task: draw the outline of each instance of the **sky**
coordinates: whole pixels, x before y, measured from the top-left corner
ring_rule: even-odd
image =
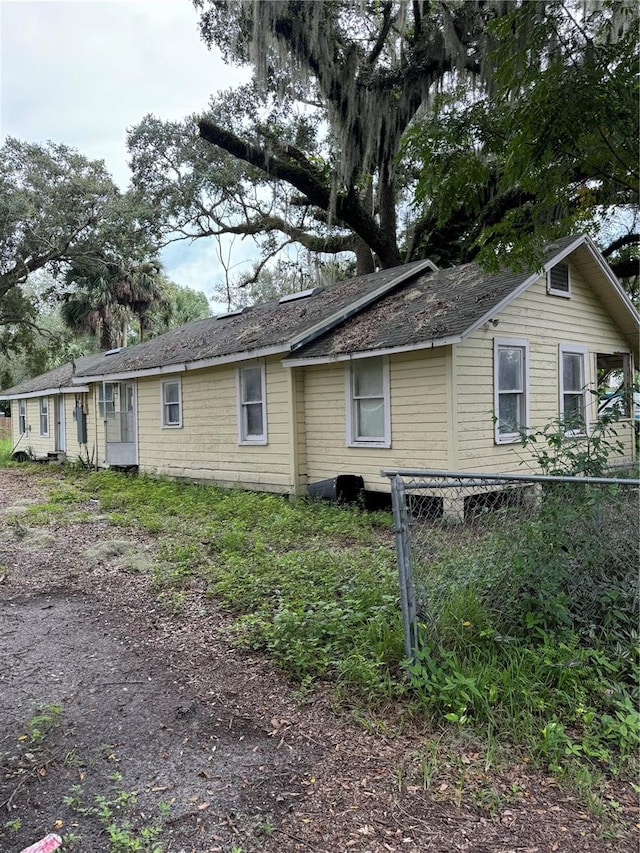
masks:
[[[163,120],[178,120],[205,109],[210,95],[246,79],[246,72],[226,66],[217,53],[209,50],[199,36],[197,11],[189,0],[0,0],[0,141],[9,135],[30,142],[54,141],[70,145],[89,158],[102,160],[122,190],[131,179],[127,163],[126,131],[150,112]],[[162,255],[167,275],[178,283],[205,292],[208,297],[221,274],[214,241],[201,239],[189,245],[185,240],[168,247]],[[250,261],[250,246],[240,247]],[[236,262],[245,259],[236,254]]]

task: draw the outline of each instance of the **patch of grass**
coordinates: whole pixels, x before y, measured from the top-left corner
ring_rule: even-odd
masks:
[[[0,467],[5,467],[11,462],[12,440],[10,436],[6,438],[0,438]]]
[[[113,522],[158,534],[158,559],[149,570],[162,610],[179,615],[185,608],[187,590],[203,589],[225,605],[234,618],[230,631],[239,644],[267,653],[297,682],[306,697],[316,679],[332,682],[343,702],[360,708],[363,717],[391,701],[445,733],[442,744],[470,735],[483,741],[487,773],[504,747],[562,775],[577,774],[586,799],[597,803],[598,772],[626,772],[634,766],[640,726],[633,691],[637,660],[629,618],[634,606],[626,584],[627,534],[614,506],[605,509],[585,493],[587,503],[561,514],[567,496],[560,496],[559,508],[547,500],[547,513],[508,525],[503,514],[484,519],[482,532],[473,526],[429,531],[430,560],[421,568],[424,646],[413,665],[402,668],[404,654],[391,515],[313,501],[105,472],[76,474],[69,487],[58,488],[57,507],[73,494],[80,500],[96,497]],[[420,784],[430,786],[443,759],[440,746],[437,755],[424,755]],[[506,799],[488,790],[478,793],[479,805],[489,811]],[[577,519],[590,525],[589,535],[578,532]]]

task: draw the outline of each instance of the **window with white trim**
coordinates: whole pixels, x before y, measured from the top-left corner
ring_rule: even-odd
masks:
[[[111,418],[115,415],[114,386],[114,383],[107,382],[99,383],[98,390],[98,406],[100,418],[103,420]]]
[[[20,435],[24,435],[27,431],[27,407],[26,400],[22,399],[18,401],[18,430]]]
[[[560,262],[548,270],[547,275],[547,292],[552,295],[570,297],[570,277],[569,264],[565,262]]]
[[[559,370],[560,382],[560,417],[564,425],[566,435],[584,435],[588,430],[588,391],[589,379],[586,347],[578,345],[561,345]]]
[[[390,391],[388,357],[372,357],[350,361],[347,370],[347,445],[352,446],[391,446],[390,413]]]
[[[161,384],[162,412],[162,428],[182,428],[181,379],[164,380]]]
[[[496,443],[506,443],[519,441],[522,432],[529,424],[528,341],[520,339],[494,339],[494,386],[495,438]]]
[[[267,444],[266,386],[266,379],[264,363],[240,368],[237,373],[238,389],[238,444]]]
[[[49,435],[49,401],[48,397],[40,397],[40,435],[45,437]]]

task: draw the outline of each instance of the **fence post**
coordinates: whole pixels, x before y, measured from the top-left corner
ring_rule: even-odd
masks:
[[[406,659],[413,661],[417,647],[417,616],[412,572],[408,516],[406,501],[406,493],[403,480],[398,474],[391,479],[391,492],[399,578],[400,596],[401,601],[405,652]]]

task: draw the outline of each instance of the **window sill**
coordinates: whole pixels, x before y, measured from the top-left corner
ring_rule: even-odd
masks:
[[[548,295],[560,297],[569,299],[571,297],[571,293],[567,291],[555,290],[556,289],[547,288]]]
[[[520,435],[515,435],[511,436],[506,436],[498,438],[494,438],[494,443],[499,446],[506,445],[510,445],[517,444],[521,443],[521,439]]]
[[[262,438],[260,439],[248,439],[242,440],[238,442],[238,446],[268,446],[268,438]]]
[[[363,441],[355,441],[347,442],[346,446],[349,448],[361,448],[391,449],[391,441]]]

